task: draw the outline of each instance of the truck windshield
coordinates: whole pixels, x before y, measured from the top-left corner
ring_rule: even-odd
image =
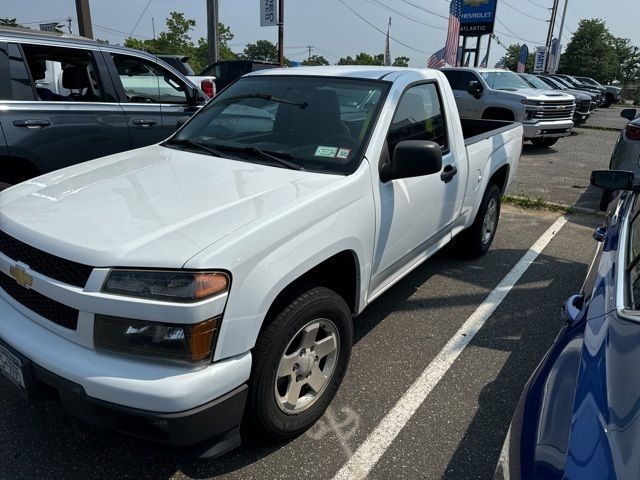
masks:
[[[515,90],[531,88],[520,76],[513,72],[505,71],[501,71],[499,72],[482,72],[481,74],[484,79],[490,88],[497,90]]]
[[[353,173],[359,164],[371,130],[375,124],[382,103],[389,87],[389,82],[373,80],[289,75],[270,75],[241,78],[208,103],[177,135],[165,143],[166,146],[191,149],[203,153],[215,151],[231,159],[260,162],[282,167],[284,162],[276,161],[283,158],[292,167],[297,166],[303,169],[339,173]]]

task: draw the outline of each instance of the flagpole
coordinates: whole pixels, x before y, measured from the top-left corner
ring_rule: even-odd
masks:
[[[493,34],[490,34],[489,36],[486,55],[487,60],[487,64],[484,66],[488,67],[489,63],[489,58]]]

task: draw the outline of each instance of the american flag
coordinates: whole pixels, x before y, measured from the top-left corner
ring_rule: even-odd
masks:
[[[526,44],[523,44],[520,50],[517,67],[517,72],[520,73],[524,73],[526,69],[527,62],[529,54],[529,50]]]
[[[445,64],[444,58],[445,52],[445,46],[433,54],[431,56],[428,60],[427,65],[428,68],[442,68]]]
[[[444,60],[448,65],[457,66],[459,65],[458,52],[458,48],[460,29],[460,18],[462,7],[462,0],[451,0],[447,37],[445,47],[445,53]]]

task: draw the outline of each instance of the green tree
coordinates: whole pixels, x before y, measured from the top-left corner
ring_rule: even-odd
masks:
[[[618,80],[624,84],[636,83],[640,77],[640,52],[638,48],[632,45],[630,40],[626,38],[615,38],[614,36],[613,43],[617,59],[618,70],[613,79]]]
[[[505,65],[509,70],[516,71],[521,48],[521,44],[511,44],[508,48],[503,58],[505,61]],[[525,71],[530,73],[533,72],[534,63],[535,57],[535,53],[529,53],[526,66]]]
[[[340,58],[337,64],[340,65],[382,65],[384,62],[384,54],[372,55],[365,52],[360,52],[354,59],[350,56]]]
[[[16,20],[18,19],[14,18],[11,18],[13,19],[7,17],[3,18],[0,18],[0,26],[19,27],[23,26],[19,24],[18,24]]]
[[[267,40],[259,40],[255,43],[251,44],[247,44],[243,52],[243,57],[252,60],[262,60],[274,62],[278,62],[278,49],[277,45]]]
[[[311,57],[301,62],[302,66],[314,66],[329,65],[329,63],[323,56],[317,55],[312,55]]]
[[[218,50],[219,60],[224,61],[237,59],[238,55],[232,51],[228,44],[234,37],[230,30],[230,28],[219,22],[218,32],[219,44]],[[202,37],[198,40],[197,46],[194,51],[192,59],[189,62],[196,73],[201,72],[209,63],[208,50],[209,52],[209,45],[206,38]]]
[[[401,57],[396,57],[393,63],[393,66],[404,67],[408,67],[409,65],[409,58],[404,56],[399,56]]]
[[[607,28],[605,22],[599,19],[586,19],[580,21],[578,28],[568,44],[565,52],[561,57],[559,71],[566,74],[592,77],[602,83],[609,83],[620,74],[620,60],[616,51],[616,41]]]

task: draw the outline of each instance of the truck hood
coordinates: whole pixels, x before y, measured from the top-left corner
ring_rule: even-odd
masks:
[[[541,90],[530,88],[532,89],[520,89],[515,91],[509,92],[518,96],[523,99],[542,101],[572,100],[574,98],[570,95],[556,90],[551,89],[547,90]]]
[[[277,167],[220,158],[155,145],[83,163],[25,182],[0,193],[0,230],[26,243],[49,253],[92,266],[118,266],[180,268],[195,254],[237,229],[318,189],[340,180],[342,176],[284,169]]]

